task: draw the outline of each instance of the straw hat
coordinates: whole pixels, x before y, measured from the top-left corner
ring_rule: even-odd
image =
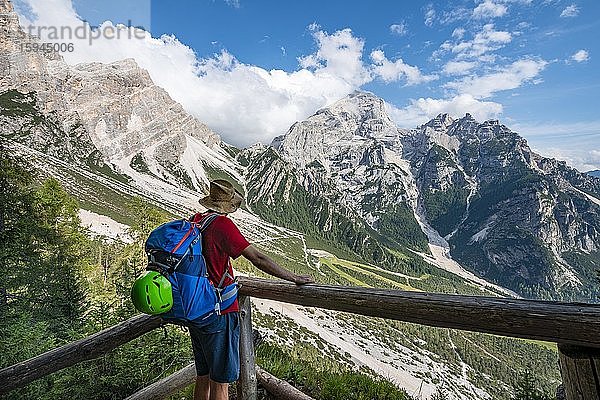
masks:
[[[207,196],[199,200],[200,204],[208,209],[227,214],[235,212],[241,205],[243,197],[233,186],[229,181],[219,179],[210,182],[210,194]]]

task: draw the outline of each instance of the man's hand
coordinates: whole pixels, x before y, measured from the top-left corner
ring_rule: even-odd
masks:
[[[311,276],[307,275],[296,275],[294,282],[297,285],[303,285],[315,282],[313,278]]]
[[[259,269],[271,275],[294,283],[298,285],[302,285],[314,282],[313,278],[307,275],[297,275],[281,267],[271,259],[262,253],[252,245],[249,245],[241,254]]]

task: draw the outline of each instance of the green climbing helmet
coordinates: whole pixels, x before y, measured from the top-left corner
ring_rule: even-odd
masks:
[[[172,288],[171,284],[166,277],[159,273],[154,271],[148,271],[136,278],[131,290],[131,295],[132,301],[136,309],[144,313],[153,315],[165,313],[171,309],[173,304]]]

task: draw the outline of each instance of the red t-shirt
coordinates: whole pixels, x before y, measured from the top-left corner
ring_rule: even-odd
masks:
[[[217,286],[227,270],[232,278],[233,276],[233,271],[230,260],[230,258],[237,259],[250,244],[244,237],[234,223],[224,215],[220,215],[213,220],[203,233],[202,240],[203,254],[206,261],[209,277],[213,285]],[[224,314],[239,311],[237,299],[232,306],[221,312]],[[199,224],[208,213],[204,214],[198,213],[193,216],[192,221]],[[226,277],[222,287],[224,287],[232,283],[233,279]]]

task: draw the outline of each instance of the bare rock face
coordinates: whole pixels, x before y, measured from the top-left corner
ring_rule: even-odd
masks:
[[[356,92],[330,106],[321,110],[306,120],[293,125],[285,136],[274,139],[273,146],[278,148],[284,159],[301,168],[313,169],[318,168],[325,179],[332,180],[343,205],[355,210],[372,226],[378,226],[383,216],[391,213],[389,206],[410,203],[413,209],[416,205],[416,191],[408,163],[401,161],[395,152],[401,150],[400,132],[385,110],[385,104],[383,100],[369,93]],[[307,180],[303,183],[307,190],[317,193],[320,185],[315,186],[314,180]],[[308,179],[315,173],[303,175]]]
[[[41,82],[47,79],[46,65],[49,60],[61,60],[60,55],[52,52],[31,52],[23,51],[25,45],[29,44],[36,43],[36,39],[28,35],[20,28],[18,16],[14,10],[11,2],[7,0],[0,0],[0,90],[4,91],[11,88],[21,88],[25,91],[32,91]]]
[[[107,160],[128,158],[144,149],[161,147],[161,143],[180,143],[175,147],[171,146],[173,159],[179,157],[185,149],[185,135],[198,139],[211,147],[220,144],[220,138],[205,125],[187,113],[180,104],[172,100],[165,90],[155,85],[147,72],[139,67],[134,60],[123,60],[111,64],[91,63],[72,66],[65,63],[59,54],[52,52],[23,52],[23,45],[38,40],[25,34],[19,26],[18,17],[9,1],[2,0],[0,7],[0,18],[3,22],[0,32],[0,92],[14,89],[24,93],[35,92],[39,106],[45,112],[57,112],[64,123],[69,126],[78,121],[84,126],[94,144]]]
[[[383,100],[369,93],[356,92],[326,108],[320,110],[306,120],[293,125],[285,136],[276,139],[274,146],[278,148],[286,159],[290,160],[299,165],[304,166],[314,161],[318,161],[327,169],[336,169],[340,167],[337,160],[340,154],[346,154],[345,161],[355,166],[359,164],[363,155],[368,149],[373,140],[385,140],[385,138],[395,138],[398,134],[398,129],[388,116]]]
[[[184,135],[195,137],[211,146],[219,143],[221,139],[206,126],[185,112],[182,106],[171,99],[167,92],[153,83],[148,73],[137,65],[134,60],[129,59],[105,65],[100,63],[82,64],[71,67],[63,63],[53,63],[51,67],[52,75],[63,90],[57,103],[69,110],[75,110],[78,116],[91,134],[94,144],[109,158],[123,158],[152,146],[167,142],[177,142],[182,145],[174,149],[179,155],[185,150]]]

